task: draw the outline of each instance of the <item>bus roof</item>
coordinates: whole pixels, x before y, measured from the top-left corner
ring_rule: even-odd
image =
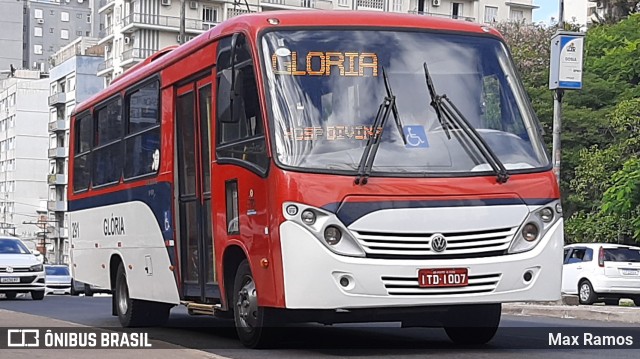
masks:
[[[240,15],[225,21],[181,46],[170,49],[162,49],[162,56],[153,56],[128,70],[114,81],[109,87],[84,101],[75,108],[74,114],[87,110],[91,105],[102,101],[133,84],[145,79],[189,54],[205,46],[215,39],[240,31],[245,31],[254,35],[267,28],[275,28],[321,26],[332,27],[338,26],[351,27],[411,28],[434,29],[445,31],[454,31],[474,33],[489,33],[496,36],[501,37],[498,31],[485,25],[466,21],[437,17],[398,13],[370,11],[342,11],[330,10],[322,11],[300,10],[291,11],[272,11]],[[278,24],[272,25],[269,19],[278,19]]]

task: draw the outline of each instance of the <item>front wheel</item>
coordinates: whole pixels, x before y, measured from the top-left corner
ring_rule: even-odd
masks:
[[[269,330],[266,326],[271,323],[271,314],[270,309],[258,306],[258,294],[253,276],[248,261],[244,260],[239,266],[235,276],[232,303],[233,307],[234,319],[237,333],[242,344],[249,348],[262,348],[267,347],[273,344],[273,339]]]
[[[447,335],[454,343],[461,345],[482,345],[488,343],[495,335],[499,326],[501,315],[501,303],[495,304],[471,305],[451,308],[450,313],[449,320],[444,327]]]
[[[116,312],[120,322],[123,327],[133,327],[160,326],[166,323],[169,316],[171,306],[169,304],[132,299],[129,296],[129,292],[126,273],[124,265],[120,264],[117,271],[115,291],[113,295],[116,305]]]
[[[90,285],[89,284],[85,284],[84,287],[84,293],[86,297],[92,297],[94,294],[93,290],[92,290]]]
[[[12,300],[16,298],[17,296],[17,292],[5,292],[5,295],[7,299]]]
[[[31,291],[31,295],[33,300],[43,300],[45,296],[45,291],[43,290],[41,291]]]

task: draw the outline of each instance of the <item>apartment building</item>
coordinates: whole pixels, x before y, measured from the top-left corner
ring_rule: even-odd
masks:
[[[533,0],[290,0],[249,0],[245,2],[220,0],[185,0],[185,25],[186,41],[208,30],[220,22],[232,17],[249,12],[310,9],[323,10],[356,10],[385,11],[447,17],[482,23],[510,20],[532,22]],[[100,44],[105,45],[105,58],[98,71],[99,76],[104,77],[106,85],[129,68],[163,48],[180,44],[180,24],[181,2],[177,0],[99,0],[99,13],[105,25],[104,29],[100,34]]]
[[[49,121],[48,126],[49,134],[48,158],[49,168],[46,177],[48,188],[48,199],[47,206],[50,229],[48,236],[52,241],[53,245],[48,248],[48,258],[58,263],[69,263],[69,252],[67,204],[67,185],[69,141],[70,115],[76,105],[100,91],[103,87],[103,80],[95,75],[99,66],[102,62],[104,54],[103,47],[98,45],[98,39],[81,37],[61,49],[51,59],[52,67],[50,71],[48,104],[49,108]]]
[[[61,48],[80,37],[97,36],[100,29],[100,18],[97,14],[97,0],[27,0],[24,4],[24,25],[22,41],[23,45],[23,61],[20,65],[26,69],[36,69],[46,73],[50,69],[49,58]]]
[[[0,31],[0,47],[2,50],[0,53],[0,78],[8,77],[11,64],[16,68],[22,67],[23,59],[22,61],[23,51],[22,45],[23,33],[23,3],[12,0],[0,0],[0,24],[2,24],[2,31]]]
[[[34,225],[23,223],[35,221],[41,201],[47,199],[47,187],[46,178],[42,175],[48,171],[48,160],[46,156],[48,145],[48,137],[47,126],[49,113],[46,101],[50,82],[39,71],[17,70],[14,77],[0,81],[0,231],[21,236],[31,236],[39,230]]]

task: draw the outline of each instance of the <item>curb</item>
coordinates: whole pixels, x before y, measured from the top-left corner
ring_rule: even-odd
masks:
[[[504,303],[502,309],[502,313],[507,315],[524,316],[538,316],[567,319],[590,320],[611,322],[628,323],[640,323],[640,308],[635,307],[597,306],[592,306],[580,305],[576,306],[562,305],[547,305],[519,303]]]

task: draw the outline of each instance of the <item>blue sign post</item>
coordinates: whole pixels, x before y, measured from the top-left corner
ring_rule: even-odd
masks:
[[[583,33],[558,30],[551,40],[550,73],[549,84],[549,88],[554,91],[553,145],[552,155],[553,165],[553,169],[559,185],[560,181],[561,142],[560,141],[561,133],[562,101],[565,90],[577,90],[582,89],[582,81],[584,37]],[[559,26],[563,27],[563,0],[560,3],[560,19]]]

